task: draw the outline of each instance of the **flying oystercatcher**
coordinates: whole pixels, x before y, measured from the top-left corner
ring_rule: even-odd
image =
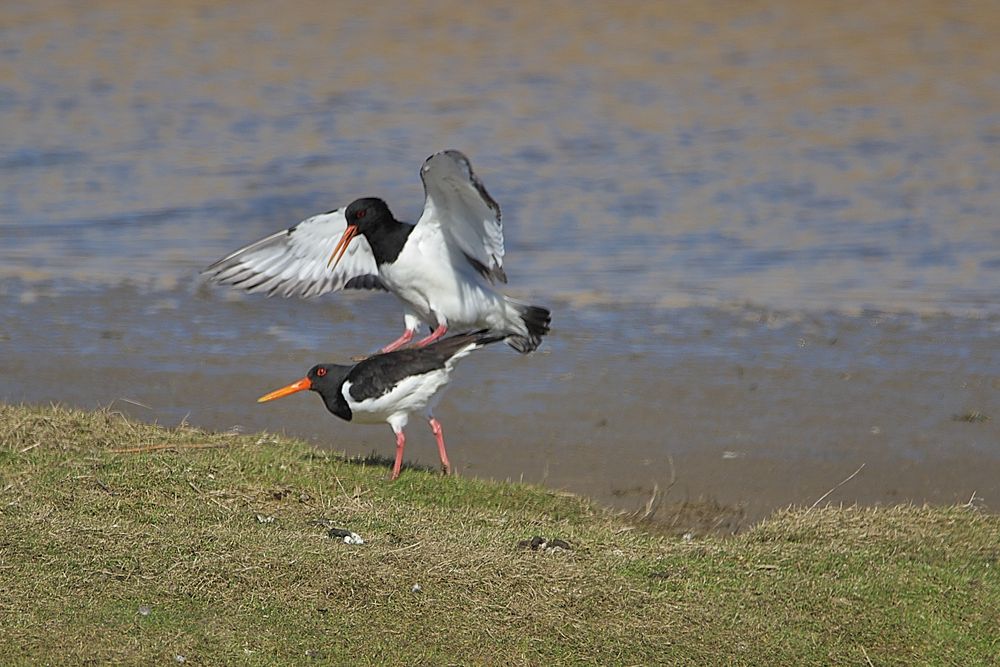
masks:
[[[474,350],[505,338],[486,330],[450,336],[423,347],[413,347],[372,356],[354,365],[320,364],[313,367],[304,378],[259,398],[257,402],[265,402],[304,390],[312,390],[320,394],[328,410],[344,420],[365,423],[388,422],[396,436],[396,452],[390,480],[399,477],[405,441],[404,429],[412,412],[424,411],[436,440],[444,474],[450,473],[450,464],[446,452],[441,424],[434,417],[432,411],[440,392],[449,381],[456,362]]]
[[[429,156],[420,171],[425,193],[424,211],[415,226],[396,220],[383,200],[375,198],[357,199],[347,207],[316,216],[234,252],[209,266],[204,272],[216,282],[270,295],[310,297],[345,288],[382,289],[394,293],[404,304],[404,333],[380,351],[389,352],[410,343],[422,322],[432,329],[431,334],[415,344],[422,347],[439,339],[449,330],[485,329],[504,336],[509,345],[523,354],[535,350],[549,330],[550,312],[545,308],[522,303],[498,293],[491,285],[508,280],[503,268],[504,242],[500,208],[473,171],[470,162],[460,151],[448,150]]]

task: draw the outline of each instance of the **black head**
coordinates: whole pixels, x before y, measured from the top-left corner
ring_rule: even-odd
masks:
[[[364,234],[384,222],[396,221],[386,203],[381,198],[361,198],[352,202],[345,211],[345,216],[348,226],[356,226],[358,233]]]
[[[359,234],[365,237],[378,265],[395,261],[405,244],[409,234],[414,227],[396,220],[385,202],[378,198],[362,198],[354,201],[345,209],[346,228],[342,237],[334,249],[328,264],[335,268],[346,252],[353,238]]]
[[[376,239],[387,234],[387,230],[401,225],[395,219],[385,202],[378,198],[362,198],[354,201],[346,208],[344,215],[347,224],[343,235],[335,247],[328,263],[331,268],[335,268],[347,251],[352,239],[359,234],[364,236],[368,241],[370,246],[376,245]]]
[[[306,378],[309,382],[309,389],[318,393],[329,411],[340,418],[350,421],[352,417],[352,413],[342,393],[341,388],[345,379],[353,367],[334,364],[319,364],[311,368]]]
[[[316,364],[308,373],[306,377],[309,381],[310,386],[308,388],[321,394],[339,392],[341,385],[352,367],[335,364]]]

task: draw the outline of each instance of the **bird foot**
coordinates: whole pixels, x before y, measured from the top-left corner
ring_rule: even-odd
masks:
[[[387,345],[380,350],[379,353],[385,353],[394,351],[408,344],[412,339],[414,335],[414,331],[410,330],[406,330],[400,337]]]
[[[440,339],[447,333],[448,327],[445,325],[439,325],[430,335],[420,340],[413,344],[413,347],[418,347],[416,348],[424,347]]]

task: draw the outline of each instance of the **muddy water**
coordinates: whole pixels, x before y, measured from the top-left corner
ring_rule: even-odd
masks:
[[[200,285],[197,270],[236,246],[369,193],[385,197],[400,217],[416,219],[422,200],[417,168],[427,154],[448,146],[464,150],[504,210],[511,294],[553,307],[556,330],[540,353],[525,359],[499,348],[466,360],[439,409],[455,464],[463,474],[539,481],[635,509],[657,485],[671,501],[707,499],[744,508],[747,522],[789,503],[811,503],[863,464],[862,471],[828,498],[832,502],[966,501],[975,493],[987,507],[1000,507],[1000,44],[1000,12],[995,3],[654,3],[550,3],[538,8],[500,3],[299,3],[289,12],[268,3],[40,3],[0,11],[0,400],[114,406],[139,418],[225,429],[288,431],[352,454],[391,453],[389,430],[335,422],[311,395],[258,407],[255,396],[300,376],[312,363],[370,350],[399,333],[399,307],[386,295],[337,295],[306,303],[241,296]],[[433,438],[415,422],[408,453],[415,462],[434,463]]]

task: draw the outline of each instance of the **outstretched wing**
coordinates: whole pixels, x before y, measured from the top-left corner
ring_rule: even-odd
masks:
[[[311,217],[288,229],[274,234],[238,250],[214,263],[202,272],[212,281],[240,288],[250,292],[266,292],[268,296],[276,294],[306,298],[341,289],[386,289],[379,279],[376,262],[366,239],[359,235],[351,243],[344,257],[334,269],[328,268],[328,261],[334,247],[347,227],[344,208]]]
[[[437,226],[447,242],[462,252],[479,273],[492,282],[508,282],[503,269],[504,243],[500,206],[490,195],[474,172],[468,159],[458,150],[446,150],[430,156],[422,166],[421,172],[425,193],[424,210],[417,226],[426,228]]]

